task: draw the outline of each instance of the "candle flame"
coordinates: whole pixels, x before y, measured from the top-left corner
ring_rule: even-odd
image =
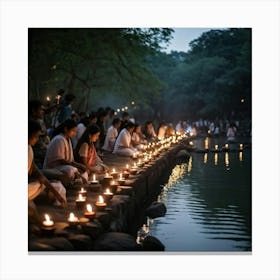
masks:
[[[48,222],[50,222],[50,218],[48,214],[45,214],[45,220]]]
[[[116,172],[114,167],[112,170],[113,174],[114,173]]]
[[[86,207],[88,212],[92,212],[92,206],[89,204],[88,203]]]
[[[217,150],[218,149],[218,145],[215,145],[215,149]]]
[[[105,177],[109,177],[109,175],[106,171]]]
[[[99,196],[99,201],[97,202],[102,203],[104,203],[104,200],[102,196],[100,194]]]
[[[81,191],[82,192],[84,192],[84,188],[82,186]]]
[[[96,175],[94,173],[93,177],[93,181],[96,181]]]
[[[79,194],[78,199],[79,200],[84,200],[82,194]]]
[[[127,165],[126,163],[126,169],[130,168],[129,167],[128,163]]]
[[[108,187],[105,192],[106,194],[110,194],[110,191]]]
[[[75,217],[74,213],[71,212],[69,216],[69,220],[74,220],[75,218]]]
[[[122,173],[120,173],[119,178],[121,181],[122,179]]]

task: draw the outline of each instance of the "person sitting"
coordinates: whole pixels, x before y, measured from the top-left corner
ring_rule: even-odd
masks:
[[[227,140],[230,141],[235,141],[236,129],[236,128],[233,123],[231,123],[227,131]]]
[[[89,117],[84,113],[81,113],[81,118],[79,122],[78,123],[77,127],[77,131],[76,135],[71,138],[73,148],[74,150],[76,146],[78,142],[78,141],[82,135],[85,131],[87,126],[89,125],[90,121]]]
[[[50,182],[40,171],[36,165],[34,161],[34,156],[32,147],[36,144],[39,139],[41,132],[41,127],[38,122],[33,120],[29,120],[28,125],[28,213],[31,219],[35,222],[39,222],[39,218],[34,201],[35,198],[45,190],[48,191],[49,198],[53,200],[55,206],[65,207],[67,202],[66,197],[66,191],[64,187],[60,181]]]
[[[109,170],[109,169],[103,162],[98,155],[95,148],[95,143],[98,139],[100,134],[100,128],[96,125],[93,124],[88,127],[79,140],[75,150],[75,157],[76,161],[81,163],[86,166],[87,174],[87,179],[94,173],[99,174],[103,173]]]
[[[55,127],[57,127],[62,123],[68,119],[70,119],[72,114],[72,105],[76,97],[72,94],[66,94],[62,104],[60,106],[57,111],[56,117],[55,120]]]
[[[167,127],[166,134],[165,132],[166,137],[169,137],[175,135],[175,130],[172,123],[169,123]]]
[[[145,136],[142,134],[141,129],[141,125],[136,123],[132,134],[131,140],[132,146],[138,150],[142,150],[142,144],[144,144],[146,143]]]
[[[158,139],[161,140],[165,139],[166,129],[167,131],[167,126],[164,122],[160,124],[158,131]]]
[[[44,161],[43,168],[53,168],[57,169],[62,172],[65,173],[70,181],[75,179],[76,176],[81,178],[79,170],[85,171],[87,167],[74,161],[73,150],[71,142],[71,138],[77,133],[77,125],[74,120],[68,119],[61,124],[54,132],[54,136],[51,141],[47,149],[46,155]]]
[[[110,152],[112,152],[114,148],[115,142],[117,138],[118,134],[118,130],[121,124],[121,120],[118,118],[114,118],[112,124],[109,128],[107,132],[104,144],[102,148],[104,150]]]
[[[42,103],[38,100],[31,100],[28,105],[28,119],[37,121],[40,124],[41,128],[41,132],[40,137],[36,144],[33,147],[34,158],[34,162],[35,162],[37,167],[42,168],[43,162],[47,148],[48,144],[50,143],[50,139],[48,135],[47,129],[44,121],[44,117],[45,111]]]
[[[154,129],[153,125],[151,121],[147,121],[145,124],[144,128],[143,133],[148,141],[153,141],[157,139],[157,136]]]
[[[129,121],[129,118],[130,116],[128,112],[123,112],[121,117],[121,121],[120,130],[121,132],[126,126]]]
[[[121,130],[121,131],[118,136],[114,147],[113,154],[115,154],[125,156],[131,156],[134,154],[133,153],[137,152],[137,148],[136,150],[132,145],[131,140],[131,135],[135,126],[134,123],[130,122],[128,122],[125,128]]]

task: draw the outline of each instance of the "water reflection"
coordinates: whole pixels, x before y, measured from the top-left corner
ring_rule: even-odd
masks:
[[[206,165],[208,158],[208,153],[205,153],[204,156],[204,162]]]
[[[230,163],[229,158],[229,153],[227,152],[225,152],[225,161],[226,169],[229,170],[230,169],[229,166]]]
[[[186,163],[176,165],[172,171],[168,181],[165,185],[159,198],[167,207],[167,212],[165,217],[157,218],[153,220],[153,224],[149,224],[148,229],[150,234],[160,239],[166,247],[166,251],[251,251],[251,170],[250,153],[244,150],[240,153],[238,150],[234,153],[220,153],[220,157],[224,155],[224,165],[218,165],[218,153],[202,154],[193,153],[189,161]],[[246,154],[246,160],[242,157]],[[147,226],[142,231],[147,230]],[[239,164],[242,159],[243,163]]]
[[[217,165],[218,165],[218,153],[215,153],[214,156],[214,164]]]

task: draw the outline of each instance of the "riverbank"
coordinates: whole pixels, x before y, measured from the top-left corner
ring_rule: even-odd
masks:
[[[136,242],[136,237],[130,233],[135,229],[138,220],[148,206],[150,200],[158,189],[157,181],[164,174],[165,170],[173,164],[179,151],[187,149],[189,142],[187,139],[183,139],[178,143],[174,143],[169,147],[163,150],[146,164],[137,168],[137,174],[129,174],[129,177],[117,187],[111,200],[107,202],[106,208],[102,210],[98,209],[95,205],[98,197],[106,188],[106,180],[101,181],[100,184],[76,184],[67,189],[67,198],[68,204],[66,209],[55,208],[49,205],[46,198],[42,195],[36,200],[39,213],[43,215],[47,213],[55,223],[53,227],[45,228],[41,228],[29,223],[29,252],[40,251],[134,251],[149,250],[149,247],[144,247]],[[104,163],[118,171],[125,169],[126,164],[133,165],[135,161],[130,158],[121,157],[110,154],[104,155]],[[85,205],[81,207],[77,207],[76,201],[78,194],[82,187],[86,192],[86,200],[85,204],[91,204],[95,215],[93,219],[87,220],[84,215],[85,209]],[[79,218],[79,222],[70,224],[68,220],[70,212]]]

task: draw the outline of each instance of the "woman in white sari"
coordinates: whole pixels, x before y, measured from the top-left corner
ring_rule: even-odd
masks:
[[[83,165],[74,161],[73,150],[72,146],[71,139],[77,132],[77,125],[75,121],[68,119],[59,126],[54,134],[56,135],[51,141],[48,146],[44,162],[43,168],[54,168],[66,174],[69,179],[72,180],[74,179],[76,175],[80,175],[78,169],[85,171],[86,167]]]

